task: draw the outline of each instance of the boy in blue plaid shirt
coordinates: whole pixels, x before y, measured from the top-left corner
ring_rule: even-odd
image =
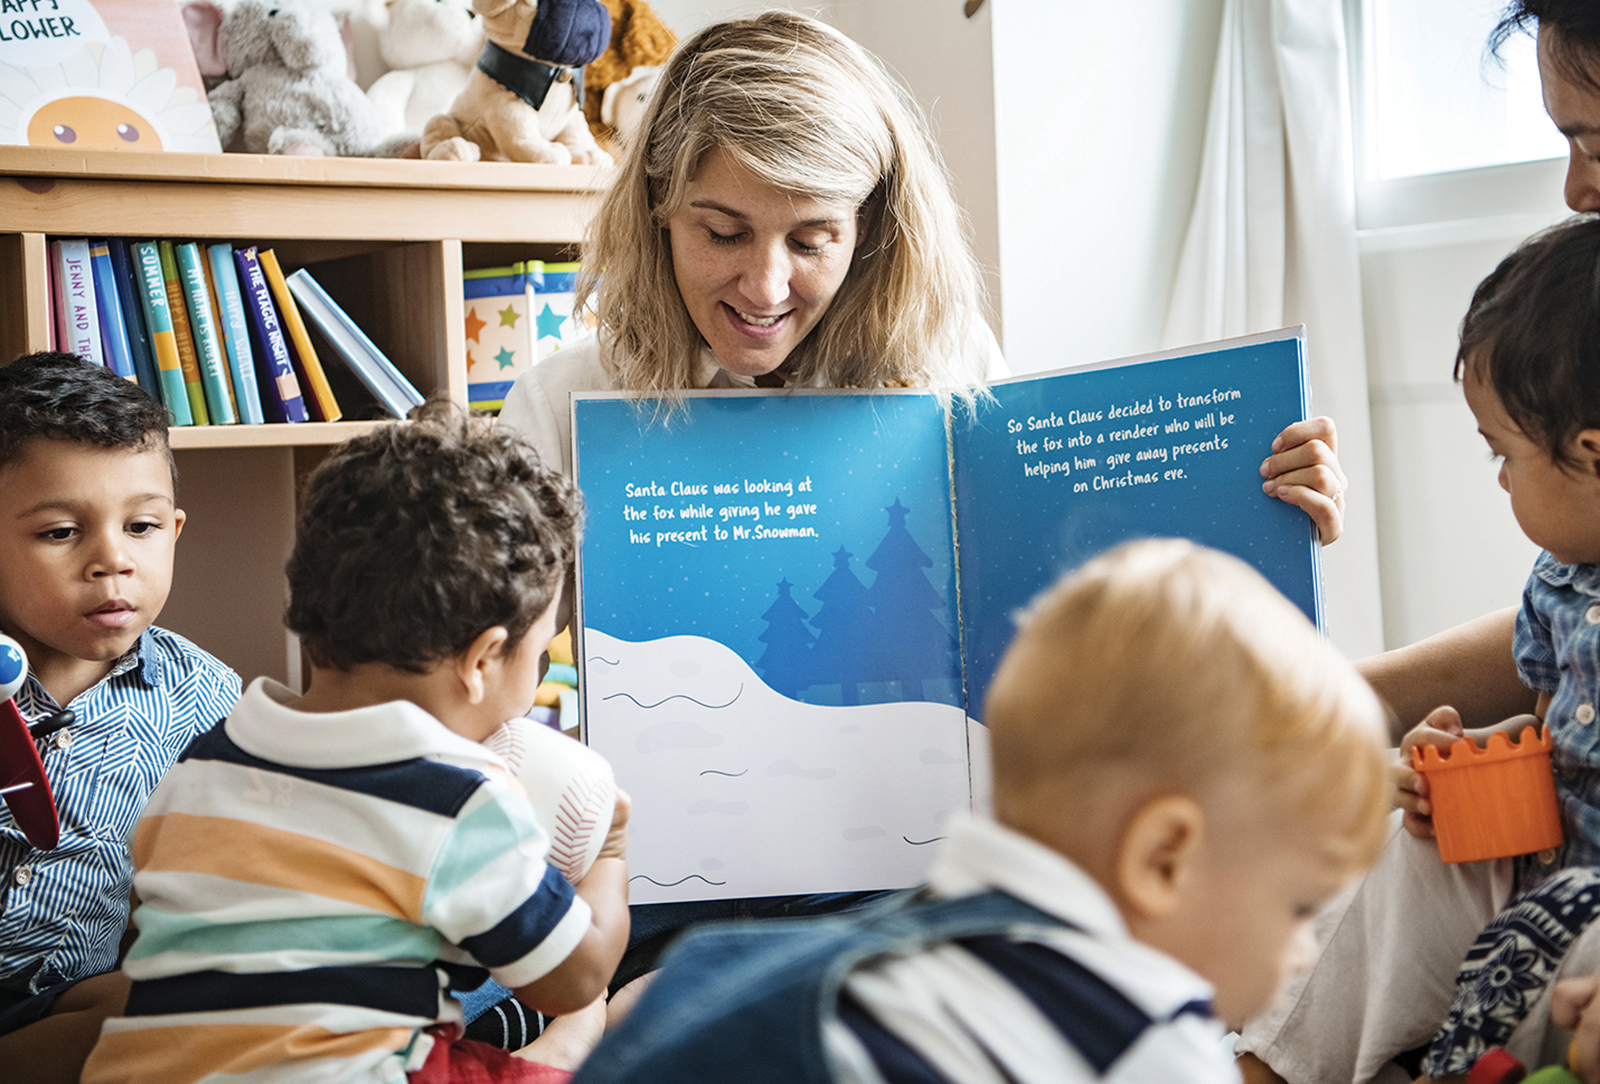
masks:
[[[1589,1005],[1596,1020],[1580,1029],[1574,1051],[1582,1080],[1600,1080],[1600,1005],[1594,998],[1600,971],[1600,782],[1600,337],[1600,217],[1582,214],[1527,240],[1478,286],[1461,327],[1455,371],[1522,530],[1541,550],[1524,591],[1513,647],[1520,677],[1537,695],[1535,712],[1466,732],[1454,708],[1439,707],[1405,737],[1394,773],[1396,817],[1390,842],[1362,888],[1318,919],[1327,936],[1317,965],[1280,1009],[1245,1028],[1240,1045],[1247,1082],[1385,1079],[1396,1062],[1425,1081],[1460,1080],[1489,1046],[1502,1045],[1530,1066],[1567,1061],[1567,1031]],[[1437,852],[1427,780],[1410,766],[1410,750],[1419,743],[1447,747],[1467,733],[1481,746],[1497,730],[1516,740],[1527,727],[1548,726],[1565,844],[1513,860],[1445,865]]]
[[[71,354],[42,353],[0,367],[0,630],[23,644],[32,672],[15,700],[30,723],[70,707],[77,722],[41,740],[40,751],[59,811],[61,842],[49,852],[32,849],[5,808],[0,805],[0,1062],[9,1081],[75,1081],[105,1017],[120,1012],[128,984],[116,971],[119,945],[128,921],[132,871],[125,842],[152,789],[191,739],[229,713],[241,689],[237,674],[180,636],[152,626],[170,590],[175,544],[185,519],[175,502],[175,468],[168,444],[166,410],[136,385]]]

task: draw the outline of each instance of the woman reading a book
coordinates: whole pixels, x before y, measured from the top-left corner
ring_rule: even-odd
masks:
[[[548,460],[571,468],[569,392],[622,389],[671,401],[688,389],[741,387],[928,388],[969,405],[1007,369],[982,314],[980,279],[946,173],[916,105],[870,53],[822,23],[784,11],[709,26],[681,45],[666,65],[644,119],[591,226],[577,299],[592,299],[599,316],[598,337],[566,347],[517,379],[499,420],[529,437]],[[1292,425],[1278,437],[1263,465],[1264,491],[1307,511],[1327,543],[1341,533],[1344,478],[1336,459],[1333,422],[1321,417]],[[828,896],[635,907],[634,941],[661,940],[689,921],[722,916],[835,910],[860,898]],[[619,980],[639,972],[644,951],[624,961]]]
[[[599,336],[560,351],[517,379],[499,419],[527,435],[548,459],[570,466],[569,392],[622,389],[667,399],[694,388],[762,387],[927,387],[970,403],[986,381],[1009,374],[982,312],[980,277],[946,173],[915,102],[869,53],[830,27],[787,11],[706,27],[676,50],[663,72],[646,115],[590,228],[577,304],[591,300],[599,316]],[[1337,463],[1333,422],[1318,417],[1286,428],[1263,465],[1264,490],[1307,511],[1326,543],[1341,533],[1345,479]]]

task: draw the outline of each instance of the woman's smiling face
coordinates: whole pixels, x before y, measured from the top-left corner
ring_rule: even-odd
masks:
[[[857,207],[790,194],[761,181],[717,148],[707,155],[688,184],[684,204],[667,222],[677,286],[689,314],[722,368],[750,378],[774,371],[815,326],[834,299],[848,271],[859,240]]]

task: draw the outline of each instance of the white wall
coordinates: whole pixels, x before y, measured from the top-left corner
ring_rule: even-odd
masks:
[[[997,2],[992,6],[1003,320],[1007,358],[1015,372],[1027,372],[1159,349],[1172,283],[1194,195],[1222,8],[1221,0],[1148,0],[1124,5]]]
[[[1375,458],[1385,643],[1391,647],[1409,643],[1488,611],[1516,604],[1537,550],[1520,532],[1472,417],[1451,377],[1458,325],[1477,283],[1526,235],[1567,215],[1560,194],[1564,161],[1558,160],[1443,177],[1400,187],[1400,198],[1366,217],[1389,224],[1361,231],[1360,241]],[[1416,222],[1426,215],[1439,221]]]

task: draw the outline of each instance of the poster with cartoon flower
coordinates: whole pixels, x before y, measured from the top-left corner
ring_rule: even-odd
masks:
[[[177,0],[0,0],[0,144],[43,146],[74,150],[127,150],[220,153],[221,149]]]

